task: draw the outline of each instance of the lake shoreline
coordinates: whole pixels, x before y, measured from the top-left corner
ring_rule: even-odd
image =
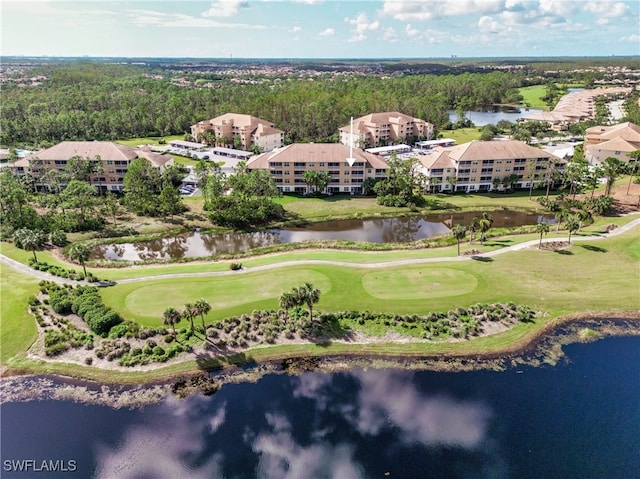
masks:
[[[328,373],[358,369],[401,369],[415,371],[423,370],[449,372],[480,370],[504,371],[515,368],[528,366],[555,365],[563,356],[562,346],[578,342],[588,342],[614,336],[640,336],[640,311],[603,313],[591,312],[561,316],[548,321],[529,335],[500,350],[473,353],[417,355],[413,353],[405,355],[400,353],[386,354],[363,353],[359,352],[319,355],[290,355],[261,362],[238,363],[236,366],[210,372],[209,376],[219,385],[257,381],[266,374],[300,374],[311,371]],[[67,376],[47,373],[46,368],[41,373],[5,368],[0,379],[0,403],[51,399],[105,405],[115,408],[134,408],[159,402],[172,393],[172,386],[177,381],[204,374],[202,370],[197,368],[155,377],[147,381],[132,383],[94,380],[81,376]]]

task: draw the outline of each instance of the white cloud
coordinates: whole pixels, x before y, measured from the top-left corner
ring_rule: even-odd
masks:
[[[247,0],[217,0],[211,3],[211,7],[206,11],[202,13],[202,16],[207,17],[228,17],[236,15],[239,11],[240,8],[246,8],[248,4]]]
[[[345,22],[355,27],[353,35],[348,41],[350,43],[363,41],[367,39],[366,33],[372,31],[377,31],[380,27],[380,22],[378,21],[369,22],[368,15],[364,12],[359,12],[355,18],[345,18]]]
[[[584,10],[595,15],[606,19],[623,17],[629,13],[629,6],[621,2],[610,2],[601,0],[597,2],[591,1],[586,3]]]
[[[174,13],[170,14],[151,10],[131,9],[125,12],[129,19],[129,24],[141,27],[149,26],[158,27],[190,28],[209,28],[213,27],[220,28],[247,29],[264,29],[265,25],[255,25],[220,22],[212,18],[195,17],[187,15]]]
[[[392,27],[388,27],[383,30],[383,40],[389,43],[394,43],[398,41],[398,36],[395,31]]]
[[[486,33],[497,33],[501,28],[500,24],[493,19],[492,17],[488,16],[482,16],[478,22],[478,26],[481,32]]]
[[[303,30],[302,29],[300,26],[294,26],[288,31],[291,33],[297,33]]]
[[[640,35],[636,34],[633,34],[628,36],[620,38],[619,42],[623,42],[640,44]]]
[[[382,10],[385,15],[401,21],[427,21],[442,17],[473,14],[488,14],[500,12],[503,7],[503,0],[459,0],[446,2],[441,0],[425,0],[421,1],[411,0],[385,0]]]
[[[327,28],[325,29],[319,33],[319,36],[326,37],[332,37],[336,35],[336,32],[334,28]]]
[[[420,33],[420,31],[412,26],[411,24],[407,24],[405,28],[405,34],[410,37],[415,37],[419,35]]]

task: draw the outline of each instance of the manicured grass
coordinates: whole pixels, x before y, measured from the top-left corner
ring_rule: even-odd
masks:
[[[363,217],[388,216],[409,213],[409,208],[397,208],[378,205],[374,197],[354,197],[346,195],[335,195],[327,198],[307,198],[292,196],[284,196],[278,199],[285,209],[296,217],[306,220],[318,220],[342,217],[350,217],[354,218]],[[495,193],[473,194],[438,194],[426,196],[427,201],[435,204],[438,209],[432,210],[428,206],[422,212],[427,213],[438,213],[442,211],[502,209],[521,209],[543,211],[542,207],[535,201],[535,195],[545,194],[543,192],[535,190],[533,199],[530,201],[528,191],[521,191],[507,194]]]
[[[234,276],[152,281],[114,286],[103,291],[104,301],[124,315],[148,325],[160,325],[162,311],[168,307],[179,307],[202,296],[214,306],[208,320],[242,314],[258,308],[277,308],[278,296],[293,285],[309,281],[323,291],[318,309],[335,310],[352,309],[399,313],[421,313],[484,302],[512,301],[548,311],[569,313],[582,311],[633,310],[640,308],[637,258],[640,240],[637,228],[620,236],[604,240],[574,244],[564,254],[548,251],[529,250],[500,255],[489,261],[473,261],[435,265],[427,264],[378,269],[365,269],[324,265],[284,266],[280,269]]]
[[[443,130],[440,132],[443,138],[451,138],[455,141],[457,145],[480,139],[480,132],[478,128],[460,128],[462,129],[448,130]]]
[[[536,85],[532,86],[519,88],[519,92],[523,97],[523,103],[531,108],[545,110],[549,110],[548,105],[541,99],[546,93],[546,85]]]
[[[115,142],[125,145],[125,146],[136,147],[140,145],[160,145],[160,140],[164,140],[166,145],[168,145],[170,141],[177,140],[183,140],[185,135],[168,135],[170,136],[158,137],[143,137],[139,138],[125,139],[118,140]]]
[[[17,272],[5,265],[0,264],[0,345],[0,360],[4,365],[17,355],[22,355],[35,340],[37,332],[35,320],[28,312],[27,300],[29,296],[37,294],[38,290],[38,281]]]

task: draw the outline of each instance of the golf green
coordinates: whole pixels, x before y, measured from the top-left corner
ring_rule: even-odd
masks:
[[[400,270],[384,270],[368,273],[362,279],[363,287],[367,293],[376,298],[388,300],[401,300],[438,298],[462,295],[473,291],[477,287],[478,281],[472,273],[449,268],[423,266],[419,268],[414,267]]]
[[[259,287],[247,289],[247,275],[240,275],[233,277],[205,278],[191,278],[187,280],[165,280],[157,281],[152,284],[142,284],[128,293],[124,299],[124,308],[135,317],[152,317],[161,318],[165,309],[169,307],[182,307],[185,303],[194,302],[200,298],[213,302],[217,309],[225,309],[253,303],[258,303],[268,300],[277,301],[282,293],[305,282],[310,282],[324,293],[330,292],[332,285],[331,280],[325,275],[317,271],[308,269],[299,269],[295,275],[286,270],[270,272],[262,277]]]

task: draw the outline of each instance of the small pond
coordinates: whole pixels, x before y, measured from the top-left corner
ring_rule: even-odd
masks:
[[[541,112],[537,109],[527,109],[523,108],[519,109],[509,108],[497,106],[490,106],[479,110],[469,111],[465,112],[465,117],[478,127],[484,126],[488,124],[497,124],[500,120],[505,120],[513,123],[520,119],[522,116]],[[454,123],[458,121],[458,116],[456,112],[452,110],[448,112],[450,121]]]
[[[327,240],[342,240],[379,243],[406,243],[448,233],[452,224],[468,225],[474,216],[479,217],[481,213],[475,212],[449,214],[436,214],[420,216],[367,219],[338,220],[316,223],[303,228],[271,229],[257,232],[205,233],[197,232],[142,242],[100,245],[92,248],[91,259],[123,260],[130,261],[159,260],[205,257],[217,254],[244,252],[259,247],[297,242]],[[538,214],[508,211],[492,212],[494,222],[492,227],[512,227],[535,224],[542,218]]]

